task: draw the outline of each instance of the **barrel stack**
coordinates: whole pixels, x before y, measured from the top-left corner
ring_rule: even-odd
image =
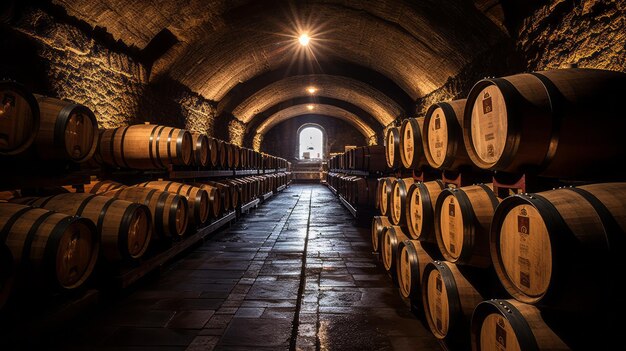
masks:
[[[392,281],[398,284],[401,295],[422,308],[422,314],[434,335],[452,350],[567,350],[573,347],[591,348],[616,342],[616,326],[625,308],[612,304],[620,293],[615,276],[625,268],[615,252],[626,247],[624,215],[626,208],[626,180],[620,166],[626,159],[626,144],[620,133],[625,128],[619,101],[626,96],[626,73],[574,68],[521,74],[481,80],[471,90],[466,99],[434,103],[423,117],[405,119],[399,128],[390,128],[385,136],[388,167],[394,170],[378,181],[377,206],[380,215],[372,223],[373,251],[380,250],[385,268],[396,273]],[[590,262],[607,262],[602,270]],[[396,266],[389,264],[389,256],[397,259]],[[608,334],[602,341],[592,335]],[[443,173],[424,172],[434,169]]]

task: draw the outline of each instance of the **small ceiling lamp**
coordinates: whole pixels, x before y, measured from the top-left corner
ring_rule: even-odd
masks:
[[[300,35],[298,39],[299,43],[303,46],[307,46],[309,43],[311,39],[307,33],[304,33]]]
[[[313,110],[314,109],[314,105],[310,104],[308,105],[307,106],[308,111],[309,110]]]
[[[307,88],[307,90],[310,94],[314,94],[317,90],[315,87],[311,86]]]

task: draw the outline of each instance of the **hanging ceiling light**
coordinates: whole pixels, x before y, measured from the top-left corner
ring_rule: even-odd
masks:
[[[301,46],[307,46],[309,43],[311,39],[307,33],[304,33],[299,36],[298,40]]]

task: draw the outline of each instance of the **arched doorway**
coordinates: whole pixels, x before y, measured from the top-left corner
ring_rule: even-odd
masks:
[[[311,123],[308,123],[303,125],[299,128],[297,133],[298,147],[297,154],[299,159],[324,159],[326,148],[326,137],[324,129],[319,125]]]

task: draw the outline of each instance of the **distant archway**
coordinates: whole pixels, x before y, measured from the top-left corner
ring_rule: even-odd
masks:
[[[311,123],[306,123],[299,128],[297,132],[298,147],[296,155],[298,159],[324,159],[327,148],[326,145],[326,134],[324,128],[317,124]]]

